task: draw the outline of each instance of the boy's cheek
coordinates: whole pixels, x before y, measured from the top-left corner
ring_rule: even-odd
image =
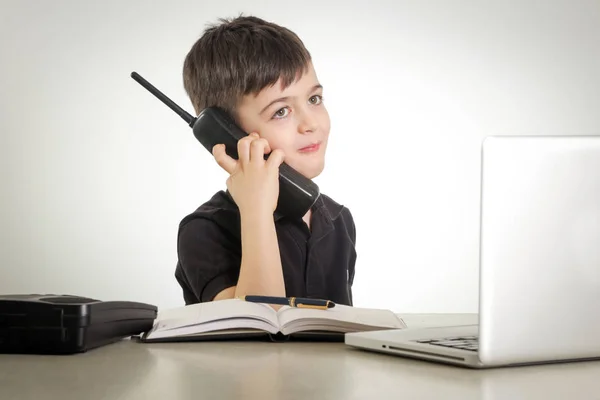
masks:
[[[259,136],[267,140],[272,151],[273,150],[278,149],[282,150],[285,154],[287,156],[290,151],[289,145],[285,142],[280,140],[278,140],[277,135],[263,134],[262,135],[259,131]]]

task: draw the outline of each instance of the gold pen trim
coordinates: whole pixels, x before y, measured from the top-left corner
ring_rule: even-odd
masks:
[[[306,305],[302,304],[298,304],[297,307],[298,308],[316,309],[323,310],[327,310],[327,307],[325,306]]]

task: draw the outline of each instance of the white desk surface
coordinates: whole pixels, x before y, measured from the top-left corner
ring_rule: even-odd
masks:
[[[209,342],[145,344],[125,340],[81,354],[65,356],[0,355],[0,400],[38,399],[79,399],[83,400],[110,399],[174,399],[249,399],[300,399],[304,400],[323,399],[347,400],[356,399],[505,399],[509,400],[526,399],[600,399],[600,362],[584,362],[498,369],[479,371],[357,350],[338,343]],[[475,315],[401,315],[410,327],[476,323]]]

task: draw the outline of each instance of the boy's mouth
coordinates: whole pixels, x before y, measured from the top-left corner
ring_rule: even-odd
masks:
[[[300,149],[299,148],[299,152],[304,153],[310,153],[318,151],[320,147],[321,143],[322,142],[317,142],[304,147]]]

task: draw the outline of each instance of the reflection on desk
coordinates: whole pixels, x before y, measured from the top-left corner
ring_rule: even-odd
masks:
[[[15,399],[174,399],[363,399],[553,399],[598,398],[596,381],[600,375],[600,362],[584,362],[478,371],[372,353],[350,348],[341,343],[315,343],[219,342],[143,344],[126,340],[87,353],[73,356],[38,356],[0,355],[0,399]],[[435,326],[436,322],[421,316],[406,317],[408,325]],[[454,322],[444,317],[436,319],[448,323]]]

